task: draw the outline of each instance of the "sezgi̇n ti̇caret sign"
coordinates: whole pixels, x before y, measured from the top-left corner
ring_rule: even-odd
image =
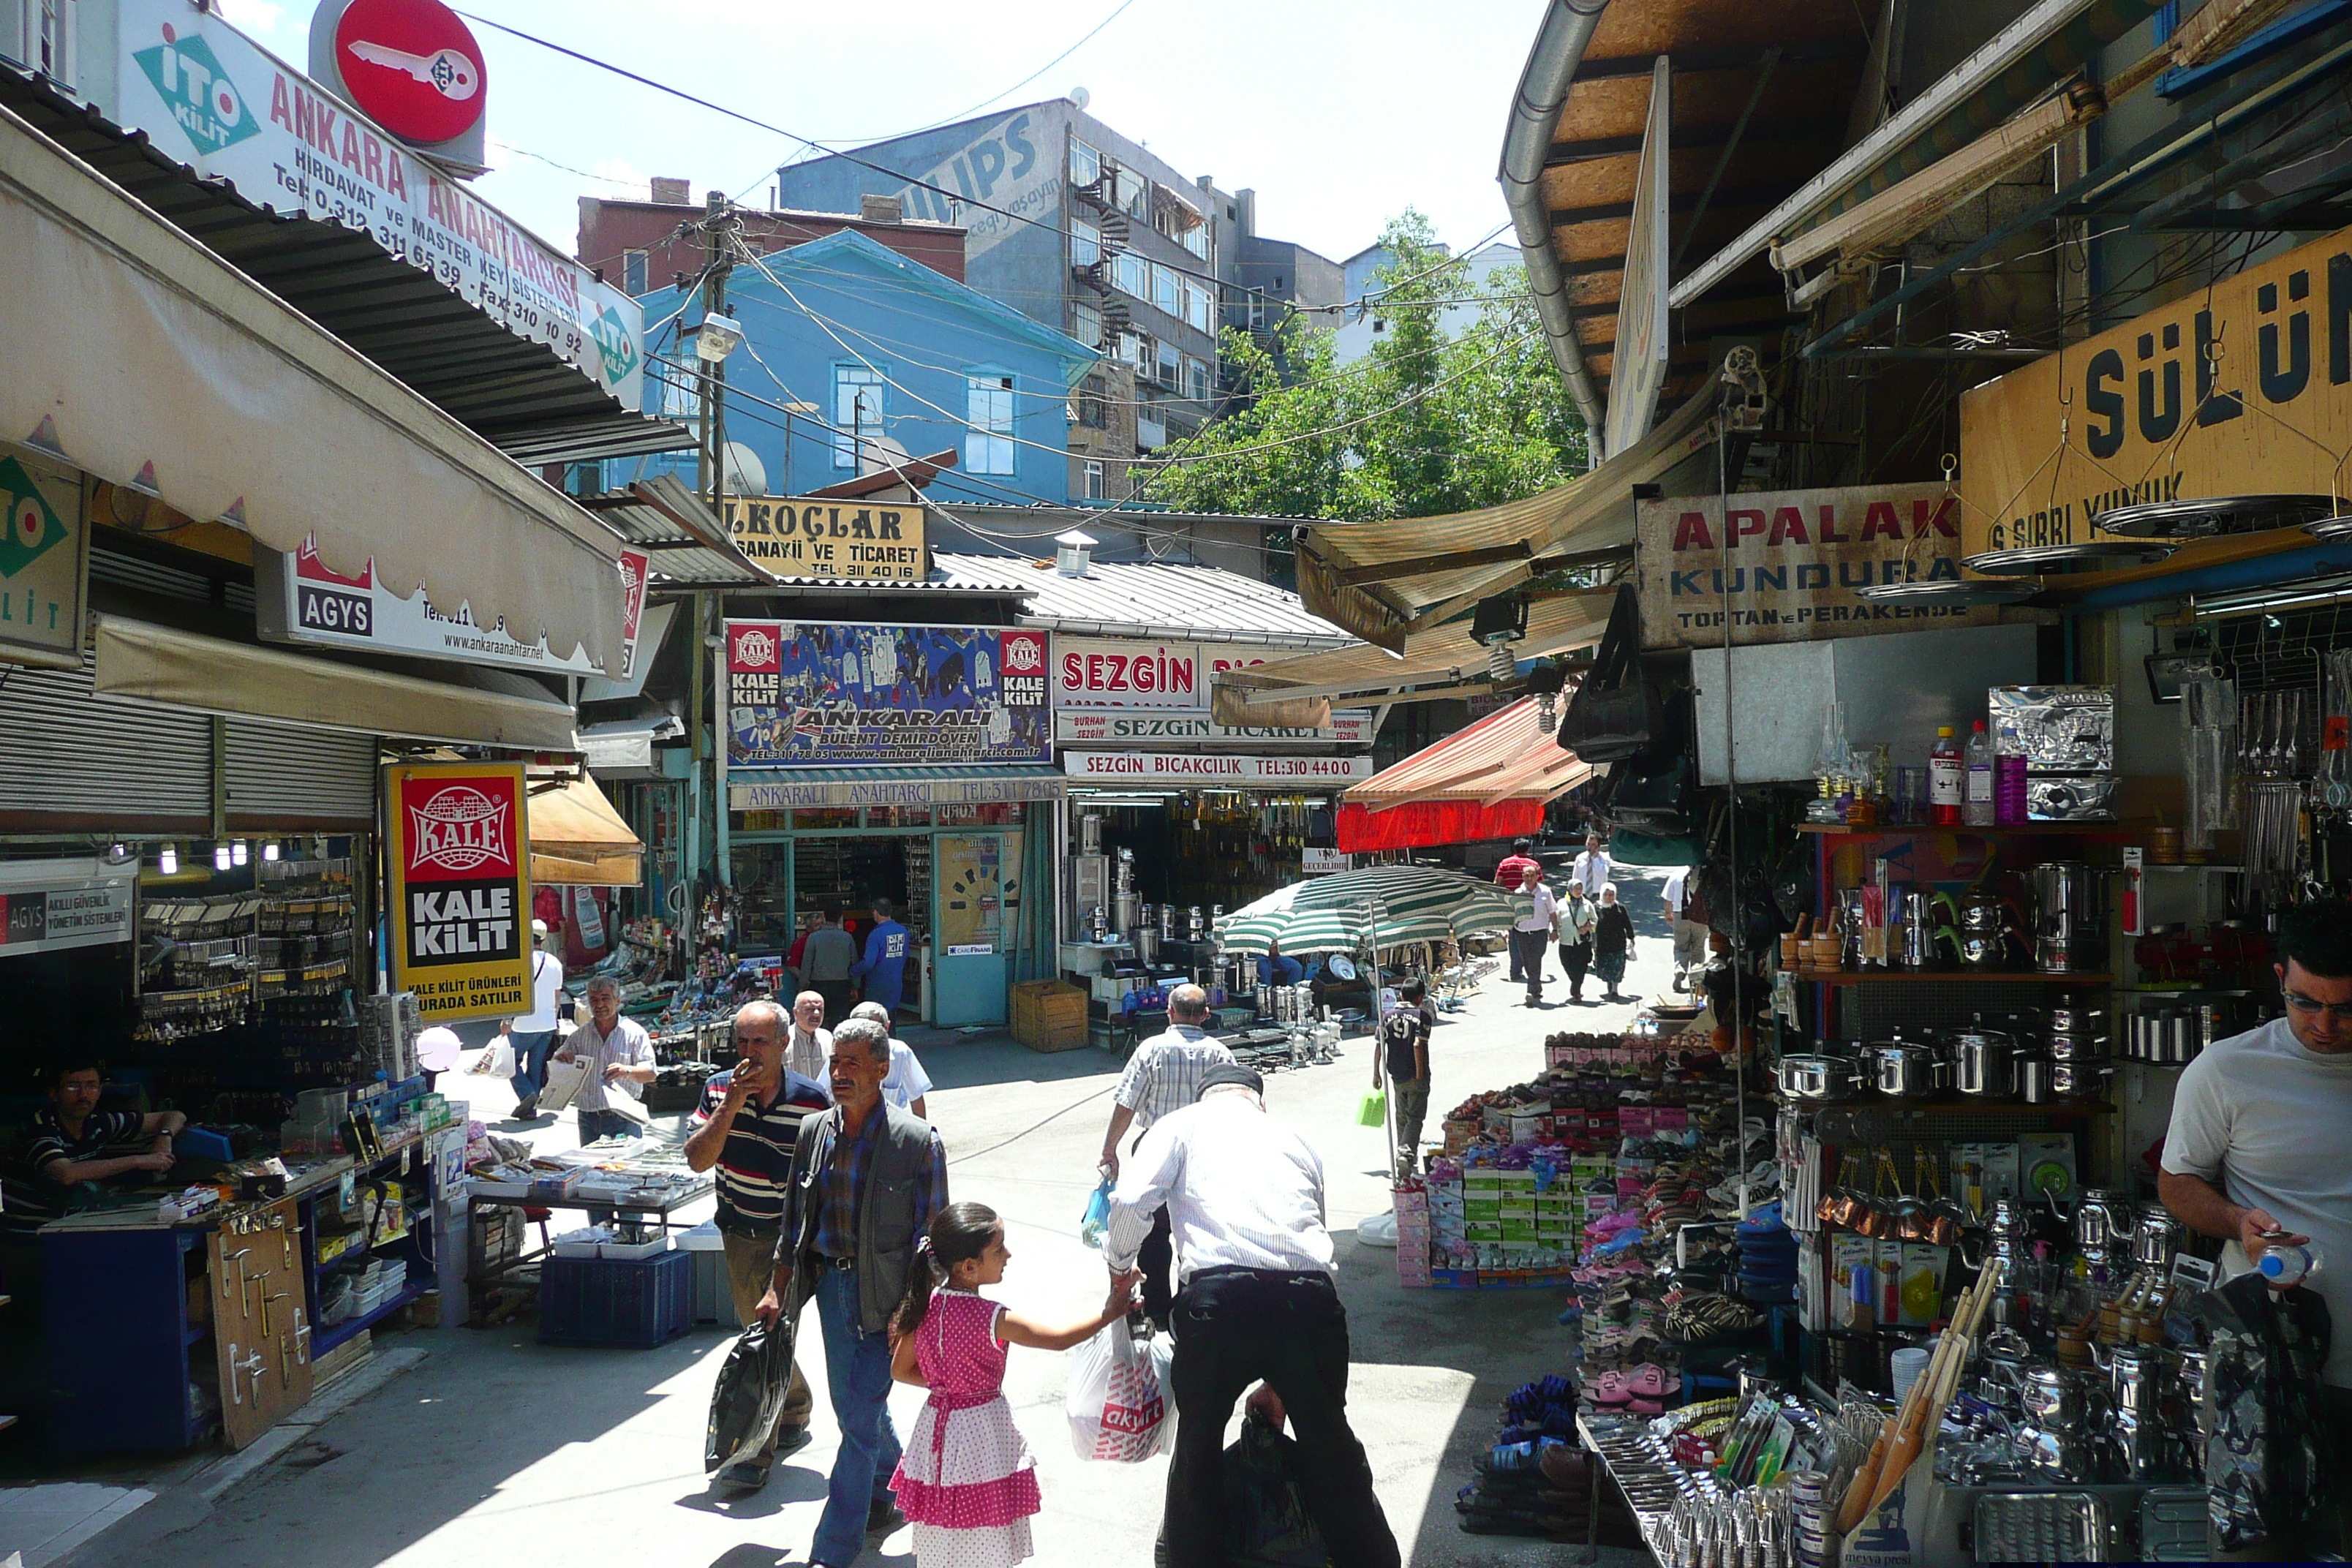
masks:
[[[428,1022],[516,1015],[530,1009],[530,883],[524,770],[520,763],[400,765],[386,769],[387,862],[393,989],[415,991],[422,1016]]]

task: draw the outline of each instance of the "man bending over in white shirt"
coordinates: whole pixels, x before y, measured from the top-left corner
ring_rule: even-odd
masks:
[[[1171,1381],[1178,1412],[1176,1445],[1168,1482],[1165,1530],[1170,1568],[1223,1568],[1223,1436],[1236,1400],[1261,1378],[1271,1386],[1297,1426],[1300,1491],[1336,1568],[1398,1568],[1400,1551],[1372,1489],[1370,1464],[1345,1415],[1349,1345],[1346,1314],[1336,1292],[1321,1163],[1309,1145],[1264,1111],[1259,1074],[1238,1065],[1217,1065],[1202,1074],[1199,1101],[1156,1121],[1120,1167],[1105,1239],[1105,1257],[1115,1276],[1133,1268],[1156,1211],[1165,1206],[1171,1220],[1180,1285],[1173,1305],[1174,1354]]]

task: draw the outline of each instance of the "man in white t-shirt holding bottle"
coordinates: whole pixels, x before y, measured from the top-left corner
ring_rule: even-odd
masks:
[[[533,1007],[531,1013],[507,1020],[501,1026],[515,1055],[515,1070],[509,1081],[517,1096],[516,1120],[530,1121],[538,1117],[537,1099],[545,1087],[550,1058],[559,1029],[558,1003],[563,996],[564,970],[560,961],[544,950],[549,930],[545,921],[534,919],[531,923],[534,948],[531,957]]]
[[[2289,908],[2281,916],[2277,947],[2284,1016],[2210,1047],[2181,1073],[2161,1163],[2158,1191],[2167,1209],[2197,1232],[2226,1239],[2222,1270],[2231,1276],[2252,1269],[2270,1247],[2312,1247],[2326,1265],[2301,1284],[2325,1299],[2335,1330],[2316,1408],[2336,1431],[2352,1430],[2352,902],[2325,898]]]

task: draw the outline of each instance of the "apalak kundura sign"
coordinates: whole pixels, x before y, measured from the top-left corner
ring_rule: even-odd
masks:
[[[862,581],[922,582],[928,574],[926,511],[922,504],[768,497],[726,496],[721,506],[730,540],[746,557],[776,575]]]
[[[531,1002],[527,796],[524,769],[520,763],[398,764],[386,770],[385,809],[393,989],[415,991],[422,1016],[431,1023],[527,1013]]]
[[[1963,394],[1960,404],[1964,552],[2090,542],[2095,514],[2129,503],[2249,494],[2340,494],[2347,479],[2340,466],[2352,443],[2352,230],[2346,230],[2248,269]]]
[[[1637,581],[1645,647],[1721,647],[1728,615],[1732,641],[1744,645],[1888,633],[1923,625],[1948,626],[1989,624],[1998,616],[1993,609],[1873,604],[1856,590],[1888,584],[1958,579],[1959,500],[1938,482],[1732,495],[1727,514],[1717,496],[1643,500],[1637,505]]]

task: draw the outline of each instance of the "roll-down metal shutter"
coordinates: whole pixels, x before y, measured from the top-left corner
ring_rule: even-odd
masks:
[[[211,810],[211,736],[209,718],[185,710],[98,694],[93,686],[94,656],[85,649],[81,669],[69,671],[18,667],[0,677],[0,811],[140,816],[206,816]]]
[[[373,818],[378,749],[375,738],[301,729],[234,718],[228,721],[225,766],[230,818],[258,816],[367,822]]]

